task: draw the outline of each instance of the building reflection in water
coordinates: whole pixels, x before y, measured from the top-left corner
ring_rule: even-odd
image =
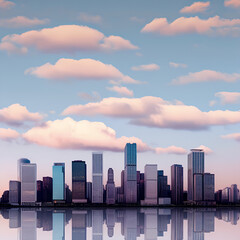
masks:
[[[90,238],[93,240],[102,240],[106,238],[103,233],[103,225],[105,224],[107,228],[107,235],[109,238],[118,239],[135,240],[142,235],[145,240],[156,240],[160,237],[164,239],[164,235],[167,231],[171,231],[171,240],[184,240],[184,221],[187,221],[187,232],[188,240],[204,240],[205,235],[215,231],[215,218],[226,223],[234,225],[239,224],[240,209],[229,209],[225,208],[221,209],[185,208],[187,209],[175,208],[170,209],[166,208],[131,208],[127,209],[121,208],[116,209],[112,208],[106,209],[49,209],[51,208],[35,209],[24,208],[22,209],[14,208],[12,209],[1,209],[0,211],[3,221],[9,220],[9,229],[18,229],[18,239],[23,240],[37,240],[37,228],[45,232],[49,231],[50,237],[52,234],[52,240],[65,240],[65,229],[66,225],[72,224],[72,240],[86,240]],[[121,227],[121,236],[115,234],[116,225]],[[87,236],[87,228],[91,228],[92,236]]]

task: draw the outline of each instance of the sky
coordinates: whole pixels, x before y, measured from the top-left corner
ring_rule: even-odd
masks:
[[[203,148],[206,154],[205,163],[205,172],[215,173],[216,190],[235,184],[240,185],[239,163],[240,121],[240,84],[239,58],[240,18],[240,0],[218,0],[206,1],[174,0],[139,0],[123,1],[105,0],[101,1],[93,0],[85,1],[73,0],[31,1],[27,0],[17,1],[0,0],[0,157],[1,161],[0,178],[0,193],[9,188],[7,181],[17,179],[17,160],[25,156],[38,166],[38,180],[45,176],[52,176],[52,166],[54,162],[66,162],[66,181],[71,187],[71,160],[83,160],[87,162],[88,181],[91,181],[91,160],[93,151],[102,151],[104,158],[104,183],[106,180],[107,168],[114,168],[116,185],[120,185],[120,174],[124,166],[123,150],[126,143],[137,142],[138,152],[137,169],[143,172],[145,164],[157,164],[169,177],[170,184],[170,168],[172,164],[182,164],[184,168],[184,184],[186,190],[187,182],[187,155],[192,148]]]

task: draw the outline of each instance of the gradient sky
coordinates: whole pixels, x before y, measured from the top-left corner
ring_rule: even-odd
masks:
[[[110,166],[115,170],[115,180],[119,185],[120,173],[123,168],[123,149],[126,142],[138,142],[138,170],[144,171],[144,164],[155,163],[170,177],[170,166],[175,163],[182,164],[185,170],[185,189],[187,181],[187,154],[191,148],[203,146],[206,151],[206,172],[216,173],[216,189],[223,188],[235,183],[240,185],[239,163],[240,119],[240,90],[239,86],[240,74],[239,68],[240,0],[216,0],[200,2],[185,0],[133,0],[129,1],[95,0],[84,1],[74,0],[69,1],[57,0],[36,2],[27,0],[17,1],[0,0],[0,68],[0,144],[1,148],[0,191],[8,189],[8,181],[17,177],[17,159],[25,157],[38,164],[38,179],[51,174],[51,169],[54,162],[66,162],[66,181],[71,187],[71,161],[79,159],[87,161],[88,180],[91,180],[91,151],[104,151],[104,182]]]

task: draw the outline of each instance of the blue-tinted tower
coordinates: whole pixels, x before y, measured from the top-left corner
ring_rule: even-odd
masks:
[[[52,170],[53,170],[53,201],[56,202],[61,202],[65,201],[66,197],[65,199],[65,163],[54,163]]]

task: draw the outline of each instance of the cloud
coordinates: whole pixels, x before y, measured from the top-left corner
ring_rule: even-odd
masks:
[[[102,23],[102,17],[98,15],[92,15],[85,13],[80,13],[79,18],[78,16],[78,20],[85,21],[83,22],[98,24]]]
[[[10,1],[4,0],[0,0],[0,8],[3,8],[8,9],[16,5],[14,4],[16,3],[14,3]]]
[[[50,20],[46,19],[41,20],[37,18],[30,19],[24,16],[19,16],[9,19],[0,19],[0,27],[13,28],[29,27],[33,26],[42,25],[48,23],[49,21]]]
[[[47,63],[39,67],[30,68],[25,71],[26,74],[34,75],[40,78],[68,81],[69,79],[86,80],[110,80],[108,81],[114,80],[115,82],[134,83],[139,83],[130,77],[123,74],[116,68],[110,64],[105,64],[99,61],[92,59],[82,59],[78,60],[61,58],[54,65]]]
[[[18,54],[26,54],[28,51],[29,50],[25,47],[21,47],[19,48],[17,47],[13,44],[9,42],[4,42],[0,43],[0,50],[3,50],[8,52],[8,54],[13,54],[11,53]]]
[[[182,63],[169,62],[169,64],[171,67],[178,68],[187,68],[187,65]]]
[[[236,73],[231,74],[218,72],[217,71],[209,70],[201,70],[203,71],[192,73],[190,72],[188,75],[182,76],[178,78],[173,80],[172,83],[178,85],[182,85],[191,83],[206,82],[214,82],[221,81],[231,83],[231,82],[235,82],[240,79],[240,74]]]
[[[114,87],[108,87],[107,89],[111,91],[115,92],[123,96],[128,96],[132,97],[134,95],[132,90],[130,90],[126,87],[116,86],[112,86]]]
[[[238,141],[240,141],[240,133],[234,133],[230,134],[221,136],[222,138],[227,139],[232,139]]]
[[[91,51],[114,50],[128,50],[137,49],[138,47],[133,45],[131,42],[118,36],[113,36],[105,37],[104,34],[97,30],[86,26],[72,25],[61,25],[56,27],[50,28],[45,28],[38,31],[34,30],[30,31],[20,34],[16,34],[8,35],[2,38],[1,43],[10,43],[18,47],[25,47],[27,48],[34,47],[38,50],[47,53],[60,53],[64,52],[73,53],[81,51]]]
[[[95,91],[94,90],[91,94],[84,92],[82,92],[78,93],[78,96],[83,99],[89,101],[97,101],[101,99],[101,97],[99,93]]]
[[[37,122],[42,120],[43,118],[43,116],[38,113],[30,113],[26,107],[19,104],[13,104],[6,108],[0,109],[0,122],[5,123],[9,125],[19,126],[24,124],[24,122]]]
[[[202,145],[201,145],[195,149],[202,149],[205,153],[205,154],[209,155],[213,153],[212,149],[209,148],[209,147]]]
[[[17,139],[18,137],[19,139],[20,134],[16,131],[12,129],[8,128],[9,129],[0,128],[0,139],[6,141],[12,141]]]
[[[158,154],[173,154],[180,155],[184,155],[188,152],[183,148],[174,146],[170,146],[166,148],[163,148],[159,147],[155,149],[155,152]]]
[[[134,71],[155,71],[160,69],[160,67],[156,64],[153,63],[151,64],[137,66],[133,66],[131,69]]]
[[[240,102],[240,92],[218,92],[214,95],[219,98],[220,98],[221,104],[225,105],[226,104],[235,104]]]
[[[222,126],[240,123],[240,111],[220,110],[204,112],[194,106],[184,104],[178,101],[172,102],[166,101],[158,97],[147,96],[140,98],[107,98],[95,103],[88,103],[84,105],[74,105],[70,106],[63,111],[62,115],[72,115],[91,116],[100,115],[117,118],[125,118],[130,119],[130,123],[135,125],[159,128],[163,128],[181,130],[205,130],[213,126]]]
[[[240,0],[225,0],[224,5],[227,7],[237,7],[235,8],[240,7]]]
[[[194,13],[205,12],[208,8],[210,6],[210,2],[194,2],[192,5],[188,6],[185,7],[180,10],[180,13]]]
[[[146,25],[140,32],[147,33],[154,33],[162,35],[172,36],[182,34],[211,34],[216,33],[222,35],[231,33],[236,28],[234,27],[239,27],[240,23],[240,19],[223,19],[218,16],[213,17],[206,19],[201,19],[197,16],[193,17],[185,18],[187,17],[181,17],[175,20],[170,24],[166,18],[156,18],[151,22]]]

